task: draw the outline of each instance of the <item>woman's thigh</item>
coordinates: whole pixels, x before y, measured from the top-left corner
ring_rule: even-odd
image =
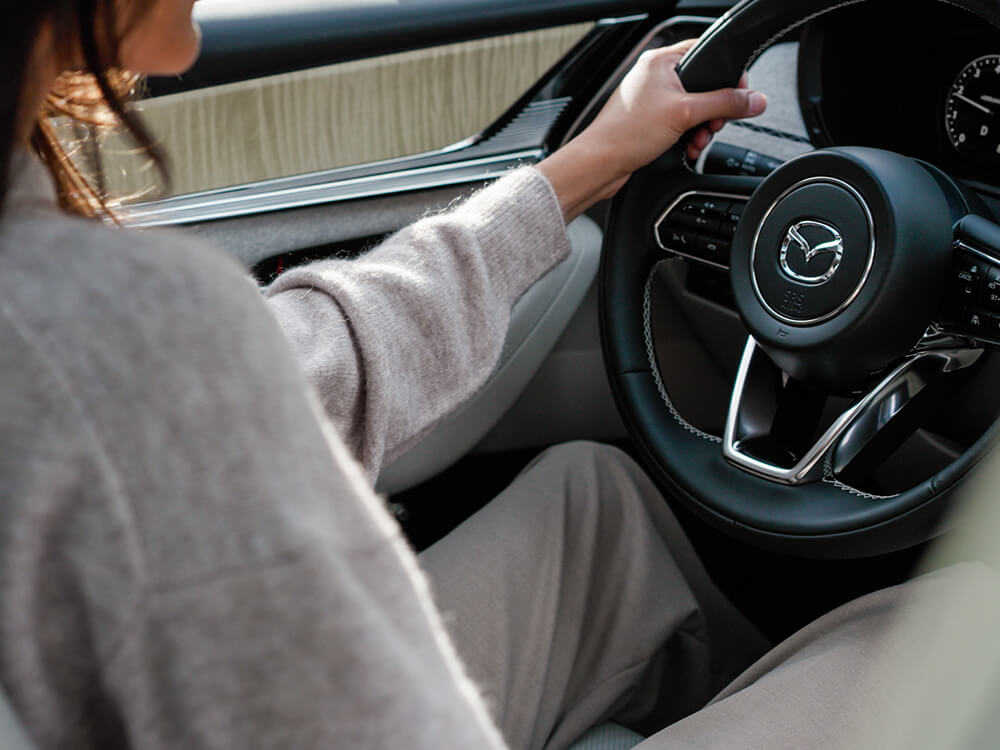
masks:
[[[679,718],[705,703],[715,685],[713,674],[725,658],[741,669],[764,645],[712,585],[660,494],[642,470],[620,450],[590,443],[572,443],[543,452],[498,498],[420,556],[449,630],[473,680],[479,684],[504,735],[513,748],[562,748],[593,724],[611,716],[631,721],[655,709],[662,722]],[[713,659],[712,641],[727,641],[714,649],[725,657]]]

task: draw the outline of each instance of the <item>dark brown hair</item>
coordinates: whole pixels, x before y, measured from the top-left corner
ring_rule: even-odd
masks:
[[[85,174],[73,157],[85,149],[96,155],[99,133],[110,128],[123,128],[138,147],[152,159],[166,180],[165,159],[145,126],[128,105],[141,83],[140,77],[119,69],[120,28],[130,28],[148,9],[151,0],[130,0],[130,18],[121,19],[120,0],[33,0],[16,4],[0,56],[4,64],[7,92],[0,104],[5,109],[0,127],[0,209],[9,189],[11,164],[17,144],[18,130],[34,44],[45,23],[51,24],[55,51],[66,60],[82,60],[83,66],[67,70],[59,77],[38,114],[30,140],[33,149],[53,175],[62,208],[84,216],[112,218],[98,159],[91,160]],[[56,126],[63,117],[70,127]]]

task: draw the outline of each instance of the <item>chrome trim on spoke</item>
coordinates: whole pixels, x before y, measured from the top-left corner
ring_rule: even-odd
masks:
[[[767,381],[772,382],[776,369],[751,336],[744,350],[730,404],[723,441],[723,455],[730,463],[759,477],[784,485],[798,485],[824,478],[828,458],[833,475],[845,468],[880,431],[894,417],[936,378],[946,373],[963,369],[977,362],[983,353],[983,349],[929,349],[911,354],[853,406],[842,413],[793,467],[781,467],[748,455],[739,448],[745,440],[768,436],[773,414],[767,403],[760,403],[769,396],[763,388]]]
[[[124,224],[136,227],[150,227],[194,223],[363,198],[455,185],[491,179],[502,175],[511,168],[537,162],[545,155],[540,148],[482,158],[347,179],[332,179],[322,174],[293,179],[287,178],[184,196],[122,209],[119,215]]]

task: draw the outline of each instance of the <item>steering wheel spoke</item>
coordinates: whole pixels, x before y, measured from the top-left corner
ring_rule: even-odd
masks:
[[[718,270],[728,271],[731,245],[747,202],[760,181],[757,177],[740,179],[697,176],[679,193],[672,198],[657,216],[653,226],[653,235],[657,246],[666,252]]]
[[[732,464],[759,477],[781,484],[798,485],[818,480],[829,474],[839,475],[931,384],[944,375],[964,369],[976,363],[984,352],[979,348],[933,348],[917,349],[842,412],[810,443],[790,444],[789,437],[793,435],[787,425],[789,412],[797,414],[799,440],[811,424],[817,425],[821,409],[816,404],[825,397],[805,389],[779,370],[751,337],[745,348],[732,395],[723,443],[723,455]]]

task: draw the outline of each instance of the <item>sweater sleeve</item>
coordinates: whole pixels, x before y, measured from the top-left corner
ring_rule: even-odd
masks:
[[[470,396],[486,381],[499,359],[513,304],[527,288],[570,252],[559,202],[549,182],[534,168],[523,168],[513,172],[447,213],[426,218],[396,234],[359,259],[321,261],[286,272],[264,291],[300,362],[344,440],[371,477]]]

